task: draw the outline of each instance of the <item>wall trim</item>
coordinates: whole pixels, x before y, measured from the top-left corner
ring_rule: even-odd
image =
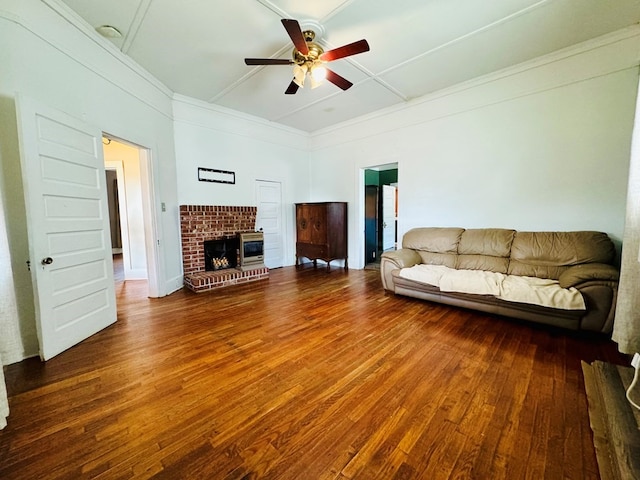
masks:
[[[184,281],[182,274],[169,279],[165,283],[165,287],[164,289],[165,295],[169,295],[177,291],[181,290],[184,286]]]

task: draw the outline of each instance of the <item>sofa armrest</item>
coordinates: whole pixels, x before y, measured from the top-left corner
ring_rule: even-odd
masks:
[[[391,291],[395,291],[395,287],[392,274],[393,271],[403,268],[411,267],[417,264],[421,263],[421,257],[415,250],[409,249],[399,249],[401,250],[389,251],[382,253],[380,264],[380,270],[383,287],[386,290]]]
[[[588,264],[576,265],[569,268],[562,273],[558,279],[560,287],[565,288],[576,287],[582,283],[587,282],[599,281],[610,282],[617,282],[619,279],[619,270],[615,267],[611,265],[598,263],[592,263]]]
[[[392,262],[398,268],[406,268],[411,267],[417,264],[421,263],[421,257],[415,250],[411,249],[401,249],[399,250],[383,252],[381,256],[381,260],[385,259]]]

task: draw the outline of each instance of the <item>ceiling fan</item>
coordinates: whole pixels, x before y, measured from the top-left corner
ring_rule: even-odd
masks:
[[[314,42],[315,34],[314,30],[302,30],[298,21],[293,19],[281,19],[282,23],[294,45],[292,59],[256,58],[245,58],[245,64],[250,66],[263,65],[294,65],[294,77],[284,94],[295,94],[299,87],[303,87],[305,79],[308,74],[313,89],[324,79],[334,84],[343,90],[350,88],[353,84],[348,80],[324,66],[324,64],[338,59],[369,51],[369,46],[366,40],[361,40],[325,52],[321,46]]]

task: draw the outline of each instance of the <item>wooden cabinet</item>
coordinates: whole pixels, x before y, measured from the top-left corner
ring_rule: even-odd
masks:
[[[296,204],[296,266],[300,265],[300,258],[305,257],[313,261],[316,266],[319,259],[327,262],[327,270],[329,270],[331,260],[344,259],[344,270],[348,269],[347,256],[347,202],[322,202],[320,203],[302,203]]]

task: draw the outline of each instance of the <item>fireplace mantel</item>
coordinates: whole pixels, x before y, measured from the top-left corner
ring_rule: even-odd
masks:
[[[217,271],[205,271],[204,248],[204,241],[233,237],[240,232],[254,231],[257,212],[257,207],[249,206],[218,206],[196,205],[180,205],[180,218],[184,285],[195,293],[235,284],[259,280],[268,279],[268,269],[264,267],[242,272],[238,269],[229,269]]]

